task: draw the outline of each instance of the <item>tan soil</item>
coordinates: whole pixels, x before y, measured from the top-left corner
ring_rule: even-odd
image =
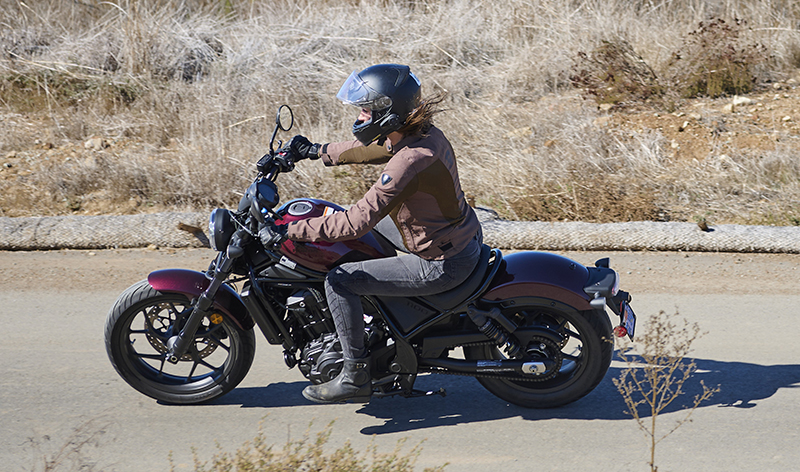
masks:
[[[623,289],[632,293],[695,294],[797,294],[800,271],[800,254],[740,254],[718,253],[644,252],[565,252],[559,253],[588,266],[603,257],[611,257],[611,267],[620,272]],[[143,279],[153,270],[172,268],[204,270],[215,255],[211,249],[131,249],[93,251],[77,250],[0,252],[0,290],[17,291],[29,290],[36,286],[46,285],[51,291],[67,291],[90,287],[92,291],[107,291],[120,292],[132,284]]]

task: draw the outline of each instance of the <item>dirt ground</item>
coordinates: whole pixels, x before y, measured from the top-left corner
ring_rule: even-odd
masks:
[[[771,150],[780,145],[797,148],[800,142],[800,74],[798,77],[761,86],[757,91],[742,97],[702,98],[684,101],[672,114],[651,110],[624,111],[597,118],[596,123],[622,132],[629,131],[658,130],[670,144],[670,158],[678,161],[705,160],[711,151],[718,155],[724,155],[734,149]]]
[[[797,293],[797,281],[800,276],[800,254],[744,254],[722,253],[640,252],[601,253],[597,252],[564,252],[560,254],[586,265],[592,265],[594,261],[603,257],[610,257],[612,266],[621,276],[623,289],[632,293],[661,293],[701,294],[708,293],[753,294],[782,294],[793,295]],[[120,292],[130,285],[145,278],[153,270],[169,268],[204,270],[215,254],[211,249],[129,249],[96,251],[80,250],[38,251],[0,251],[0,291],[20,291],[29,290],[38,284],[45,284],[53,291],[70,291],[79,286],[91,285],[95,291],[111,290]]]
[[[735,150],[772,150],[782,147],[800,149],[800,71],[796,77],[780,82],[761,85],[755,92],[743,97],[699,98],[682,102],[676,110],[670,113],[642,106],[634,110],[601,107],[595,125],[606,128],[621,139],[648,130],[659,131],[669,143],[668,156],[673,163],[702,161],[712,155],[720,159]],[[0,154],[0,183],[6,183],[9,192],[25,186],[33,175],[48,172],[67,161],[77,161],[91,167],[91,164],[124,152],[147,153],[147,144],[132,138],[112,138],[96,136],[82,142],[70,141],[52,136],[52,121],[46,114],[14,114],[0,112],[0,134],[13,135],[16,142],[12,150]],[[122,214],[163,211],[167,209],[155,207],[141,208],[134,199],[127,203],[112,205],[99,193],[73,207],[69,204],[47,210],[58,213],[89,214]],[[17,209],[12,199],[6,199],[0,216],[30,216],[29,202],[19,201]],[[166,155],[175,150],[176,143],[168,143],[158,151]]]

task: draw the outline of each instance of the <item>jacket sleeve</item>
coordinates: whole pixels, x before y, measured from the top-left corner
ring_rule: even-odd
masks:
[[[320,153],[324,164],[327,166],[333,166],[345,164],[385,164],[391,159],[392,155],[388,148],[375,143],[365,146],[357,140],[338,143],[329,143],[324,145]]]
[[[290,239],[300,241],[325,241],[332,242],[341,240],[356,239],[364,235],[368,232],[393,209],[416,191],[418,184],[418,178],[412,168],[404,166],[405,162],[402,158],[397,161],[393,159],[386,167],[378,180],[359,201],[347,210],[326,216],[311,218],[294,222],[288,226],[287,235]]]

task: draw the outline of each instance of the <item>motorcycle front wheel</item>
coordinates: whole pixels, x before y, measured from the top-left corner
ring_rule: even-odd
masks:
[[[190,301],[182,294],[160,292],[152,288],[147,281],[141,281],[124,292],[110,310],[105,327],[105,343],[108,356],[119,375],[132,387],[145,395],[168,404],[196,404],[217,398],[232,390],[246,375],[253,361],[255,349],[255,338],[252,330],[242,330],[225,316],[212,311],[201,323],[193,343],[176,364],[167,362],[167,341],[180,332],[180,326],[192,309]]]
[[[561,406],[578,400],[593,390],[600,382],[610,366],[614,344],[610,321],[603,311],[581,312],[551,308],[518,306],[503,313],[522,327],[536,328],[550,332],[562,341],[557,344],[544,338],[522,347],[523,359],[527,361],[535,361],[549,358],[558,362],[558,369],[542,378],[521,374],[514,378],[477,377],[478,381],[494,395],[510,403],[527,408],[549,408]],[[472,360],[493,360],[506,359],[506,355],[493,345],[483,345],[464,347],[465,358]]]

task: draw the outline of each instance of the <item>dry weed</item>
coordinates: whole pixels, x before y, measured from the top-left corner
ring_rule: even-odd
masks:
[[[275,110],[279,104],[289,103],[298,115],[295,131],[321,142],[349,139],[354,111],[335,100],[335,92],[349,72],[377,62],[410,63],[429,92],[439,89],[449,91],[448,112],[436,118],[455,146],[465,190],[481,205],[495,207],[503,216],[553,220],[576,219],[597,220],[685,218],[679,199],[701,198],[705,189],[687,188],[689,181],[669,181],[678,173],[657,133],[644,130],[624,139],[593,123],[599,112],[570,98],[570,59],[616,37],[625,48],[629,66],[666,63],[700,21],[713,17],[749,19],[748,38],[766,46],[773,55],[766,75],[779,75],[797,65],[800,37],[794,29],[800,13],[779,3],[759,4],[740,0],[723,4],[672,2],[587,1],[578,4],[517,0],[476,4],[467,0],[429,1],[289,1],[257,2],[238,0],[183,2],[177,0],[41,2],[0,1],[0,113],[0,157],[10,155],[9,170],[0,172],[0,216],[16,216],[92,212],[136,212],[178,207],[199,209],[234,205],[254,173],[253,163],[264,153]],[[347,204],[357,199],[376,177],[377,169],[326,169],[304,163],[280,181],[282,198],[310,196]],[[100,152],[82,149],[83,142],[96,135],[112,144]],[[796,186],[789,177],[776,187],[790,201]],[[790,205],[781,203],[773,208],[779,220],[791,214]],[[731,207],[745,201],[735,195],[728,195]],[[45,151],[33,145],[34,139],[53,148]],[[649,83],[648,74],[640,72],[641,86]]]
[[[406,452],[402,450],[406,440],[400,439],[392,453],[379,453],[376,446],[372,445],[364,452],[356,451],[348,441],[341,447],[331,452],[324,450],[331,436],[333,422],[312,437],[308,429],[300,439],[287,441],[281,450],[275,450],[273,445],[267,444],[262,429],[263,424],[259,424],[259,432],[253,440],[247,442],[234,453],[227,452],[218,444],[218,451],[210,461],[201,461],[194,450],[194,471],[200,472],[245,471],[278,471],[297,470],[365,472],[409,472],[414,470],[416,461],[421,451],[421,445],[417,445]],[[430,472],[441,472],[447,464],[424,470]]]
[[[691,324],[686,320],[680,326],[674,319],[679,314],[669,315],[662,311],[657,315],[650,316],[645,324],[646,328],[637,335],[638,342],[636,348],[630,345],[621,347],[619,355],[628,367],[622,370],[619,378],[612,380],[625,401],[627,410],[649,441],[650,463],[651,472],[656,472],[655,457],[657,445],[681,426],[689,421],[692,414],[702,402],[708,399],[719,391],[719,386],[709,387],[700,381],[701,392],[695,396],[691,404],[685,410],[685,415],[664,432],[660,429],[657,421],[661,413],[667,411],[685,392],[685,385],[697,369],[694,360],[686,360],[692,345],[702,334],[697,323]]]

